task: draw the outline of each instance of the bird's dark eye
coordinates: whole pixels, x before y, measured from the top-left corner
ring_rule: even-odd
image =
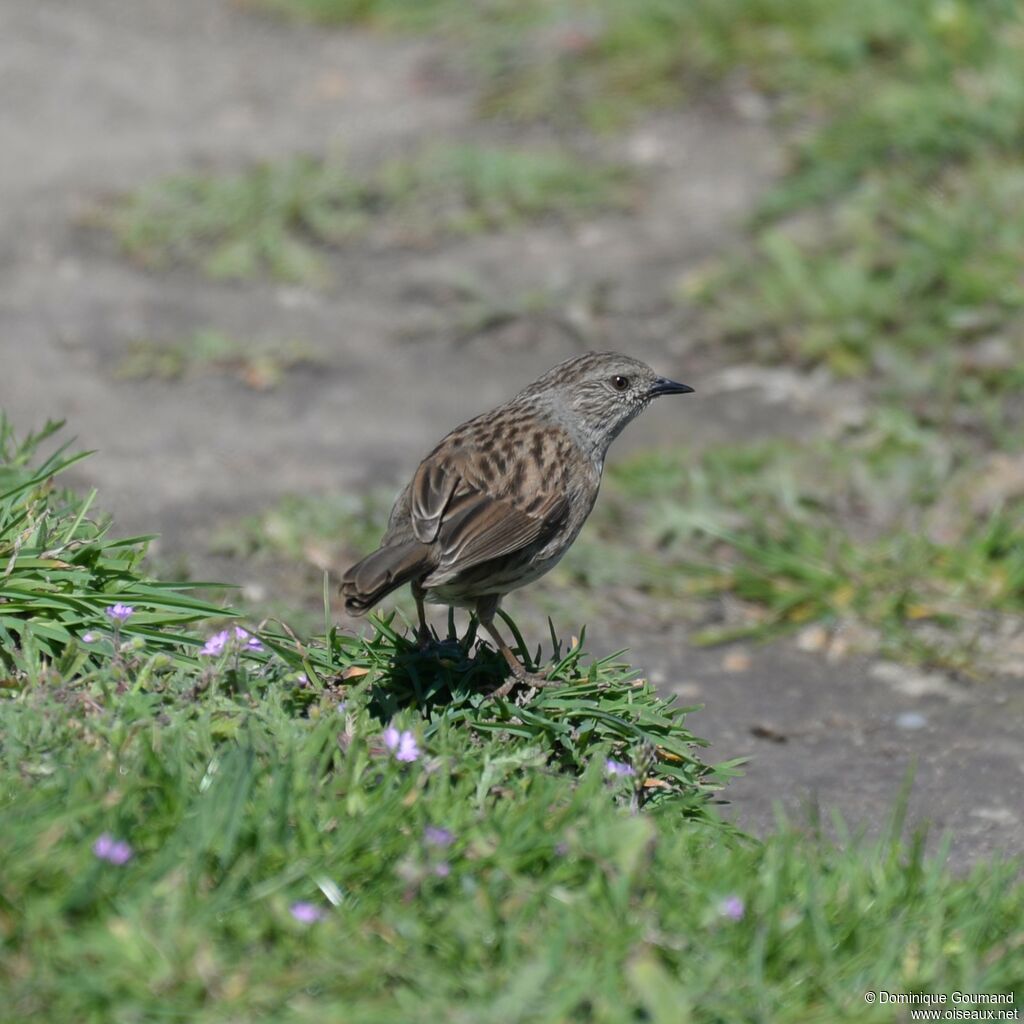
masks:
[[[627,377],[620,375],[616,375],[611,378],[611,384],[616,391],[623,392],[629,387],[629,380]]]

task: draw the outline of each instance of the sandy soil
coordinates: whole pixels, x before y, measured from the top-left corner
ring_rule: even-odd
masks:
[[[0,110],[0,404],[22,429],[65,416],[82,444],[101,453],[83,465],[75,482],[96,486],[124,531],[160,531],[162,554],[201,568],[211,530],[294,492],[328,492],[396,481],[411,470],[429,442],[467,416],[502,399],[581,344],[561,331],[519,325],[454,344],[450,306],[453,288],[468,279],[498,297],[541,287],[566,296],[591,346],[627,350],[698,386],[699,394],[671,410],[652,411],[626,434],[617,454],[653,443],[815,432],[847,396],[785,375],[696,356],[689,321],[664,301],[665,290],[689,269],[738,237],[742,220],[781,164],[770,128],[741,96],[707,97],[685,109],[652,119],[607,144],[614,156],[639,164],[649,188],[637,213],[602,216],[571,228],[548,224],[423,250],[356,246],[332,257],[335,285],[325,292],[269,283],[223,285],[182,270],[150,274],[124,259],[108,236],[83,226],[84,215],[111,194],[174,171],[240,167],[255,159],[342,146],[355,164],[368,164],[431,139],[495,138],[503,129],[476,121],[469,92],[452,76],[437,75],[431,44],[350,32],[324,32],[258,17],[222,0],[53,0],[45,5],[1,0],[0,64],[5,101]],[[692,650],[681,627],[651,629],[641,607],[591,632],[605,650],[630,645],[655,682],[706,708],[691,720],[695,731],[713,740],[712,758],[751,757],[750,774],[730,786],[728,813],[756,830],[771,825],[773,798],[798,811],[810,799],[874,828],[887,816],[910,762],[918,763],[910,815],[953,833],[953,858],[960,865],[999,849],[1024,852],[1024,744],[1012,724],[1024,710],[1021,688],[995,679],[969,687],[863,662],[832,663],[782,644],[731,652]],[[112,371],[131,341],[141,338],[176,340],[208,326],[254,342],[301,337],[325,354],[324,368],[293,375],[276,390],[259,394],[222,375],[200,376],[178,384],[118,381]]]

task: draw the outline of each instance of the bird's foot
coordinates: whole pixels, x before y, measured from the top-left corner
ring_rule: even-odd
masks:
[[[513,672],[502,684],[487,693],[488,698],[503,698],[508,696],[515,687],[519,686],[536,689],[562,685],[562,681],[548,679],[545,673],[536,673],[528,672],[520,666],[517,671]]]

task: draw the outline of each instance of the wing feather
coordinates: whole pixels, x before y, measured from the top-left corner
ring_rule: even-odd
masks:
[[[413,530],[417,538],[425,543],[436,542],[439,556],[437,568],[424,582],[427,586],[436,586],[450,580],[466,569],[509,554],[535,543],[562,521],[568,510],[568,500],[563,496],[536,491],[530,495],[529,510],[519,507],[508,497],[496,497],[481,486],[483,482],[471,466],[462,466],[457,459],[426,460],[417,471],[412,484],[410,509]]]
[[[415,537],[426,544],[432,542],[437,538],[445,512],[460,481],[459,475],[448,470],[444,462],[427,458],[419,467],[414,477],[411,488],[410,517]]]

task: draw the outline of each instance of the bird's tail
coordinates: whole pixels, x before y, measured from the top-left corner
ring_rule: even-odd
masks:
[[[389,593],[418,576],[427,574],[433,567],[430,548],[418,541],[414,540],[378,549],[348,569],[342,578],[340,588],[346,610],[351,614],[360,615],[365,613]]]

